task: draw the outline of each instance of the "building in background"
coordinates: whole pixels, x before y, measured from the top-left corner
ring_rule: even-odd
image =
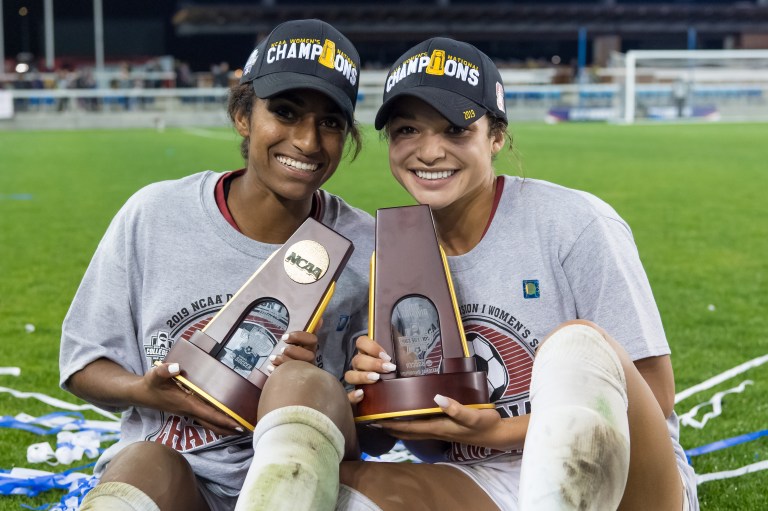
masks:
[[[224,4],[210,0],[130,0],[96,0],[103,4],[105,57],[108,62],[133,61],[165,54],[189,64],[193,71],[204,71],[225,61],[233,70],[247,58],[248,49],[279,22],[289,19],[312,17],[327,20],[351,38],[359,48],[364,67],[384,67],[414,43],[438,34],[471,42],[499,61],[500,65],[517,66],[555,65],[578,66],[605,65],[611,52],[638,49],[768,49],[768,0],[641,0],[530,0],[526,2],[494,0],[397,0],[386,2],[375,0],[231,0]],[[95,0],[50,0],[54,13],[54,43],[57,67],[92,62],[95,49],[93,16]],[[12,69],[19,56],[40,67],[45,51],[44,8],[46,0],[2,0],[6,70]]]
[[[229,0],[225,3],[207,0],[0,0],[0,54],[5,55],[5,72],[0,72],[0,103],[11,107],[0,111],[0,129],[71,128],[108,125],[137,126],[226,125],[223,113],[229,84],[236,83],[251,49],[281,21],[302,18],[322,18],[343,32],[357,45],[363,66],[356,115],[361,122],[369,122],[378,107],[388,65],[411,46],[427,38],[440,35],[468,41],[486,52],[501,68],[507,107],[513,110],[515,120],[632,122],[636,119],[671,120],[768,120],[768,0],[529,0],[525,2],[495,0]]]

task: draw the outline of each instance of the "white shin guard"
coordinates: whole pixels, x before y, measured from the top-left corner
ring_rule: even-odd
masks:
[[[151,498],[138,488],[127,483],[119,482],[105,482],[97,485],[86,495],[81,504],[80,511],[160,511],[159,508]]]
[[[334,510],[338,495],[339,483],[339,464],[344,454],[344,439],[342,433],[330,419],[319,411],[303,406],[289,406],[272,411],[258,421],[254,434],[254,456],[236,505],[235,511],[276,510]]]
[[[521,511],[580,510],[612,510],[618,507],[626,484],[629,465],[629,430],[627,414],[627,393],[625,376],[618,356],[598,331],[585,325],[575,324],[560,329],[543,344],[535,358],[531,386],[532,413],[525,441],[520,484],[520,507]]]

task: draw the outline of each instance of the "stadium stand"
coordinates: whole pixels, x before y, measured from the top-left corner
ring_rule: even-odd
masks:
[[[151,0],[136,0],[131,8],[110,6],[114,16],[139,16],[165,26],[167,31],[146,47],[161,48],[163,56],[130,54],[134,46],[111,39],[105,69],[97,77],[90,58],[82,55],[57,55],[55,69],[46,70],[41,56],[22,52],[29,63],[29,72],[13,72],[16,59],[8,59],[0,79],[0,106],[11,104],[10,111],[0,108],[0,129],[35,128],[44,120],[50,128],[83,127],[107,122],[128,126],[195,124],[215,126],[226,121],[218,113],[226,95],[226,85],[238,79],[238,68],[245,56],[229,54],[232,47],[245,47],[285,19],[316,17],[330,21],[357,44],[363,63],[359,116],[365,123],[378,105],[383,78],[378,71],[414,43],[437,34],[470,41],[493,57],[504,73],[507,103],[517,120],[591,120],[621,117],[623,75],[610,66],[617,56],[631,50],[686,49],[722,50],[768,48],[768,1],[696,0],[657,1],[653,0],[544,0],[522,3],[497,0],[418,0],[383,2],[371,0],[262,0],[256,3],[236,0],[223,4],[207,0],[186,0],[163,10],[146,9]],[[683,63],[663,77],[638,78],[637,99],[641,115],[652,117],[675,106],[675,84],[685,80],[687,106],[719,104],[736,106],[725,111],[763,113],[768,92],[765,79],[720,84],[708,80],[701,82],[703,70],[697,70],[696,80],[690,79],[691,67]],[[89,20],[90,10],[77,13],[74,7],[63,14],[62,31]],[[6,7],[6,28],[13,29]],[[135,36],[147,39],[147,30]]]

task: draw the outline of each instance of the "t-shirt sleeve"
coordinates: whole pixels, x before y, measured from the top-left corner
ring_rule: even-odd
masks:
[[[137,345],[136,332],[132,311],[131,295],[132,285],[128,274],[126,261],[129,256],[126,240],[125,216],[123,210],[114,219],[99,244],[82,280],[63,323],[60,347],[60,385],[67,390],[67,381],[73,374],[99,358],[108,358],[134,374],[143,374],[142,359]]]
[[[578,318],[592,321],[601,326],[623,345],[633,360],[670,353],[659,312],[629,227],[618,219],[602,216],[598,216],[584,229],[563,261],[563,266],[575,300]]]

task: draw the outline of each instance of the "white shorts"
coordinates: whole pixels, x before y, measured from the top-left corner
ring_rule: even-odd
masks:
[[[681,478],[683,486],[683,511],[699,511],[699,507],[697,491],[697,482],[696,484],[695,476],[689,466],[685,466],[679,462],[679,469],[681,474]]]
[[[440,463],[460,470],[473,480],[493,501],[501,511],[518,511],[519,486],[522,460],[522,456],[502,456],[491,460],[470,465],[466,465],[451,463]],[[692,480],[690,466],[678,466],[683,484],[683,500],[682,511],[699,511],[695,479]]]
[[[500,511],[518,511],[518,492],[522,457],[518,456],[502,456],[491,460],[469,465],[442,462],[437,464],[453,467],[463,472],[479,487],[486,492]],[[381,511],[381,508],[366,496],[357,490],[342,484],[339,491],[339,497],[335,511]]]
[[[473,480],[491,499],[501,511],[518,511],[519,486],[522,460],[522,455],[504,455],[493,459],[472,464],[439,463],[453,467],[461,471]]]
[[[211,511],[233,511],[237,500],[237,496],[228,496],[222,495],[220,490],[216,486],[211,483],[205,483],[202,479],[197,478],[199,488],[201,493],[208,505]]]

